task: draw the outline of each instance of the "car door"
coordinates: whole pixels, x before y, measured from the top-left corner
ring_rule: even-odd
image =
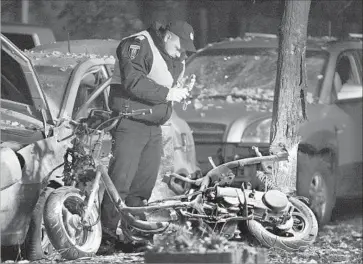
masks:
[[[17,156],[20,161],[21,168],[20,172],[1,174],[0,186],[1,202],[0,211],[1,245],[12,245],[21,244],[25,237],[32,211],[37,201],[41,185],[42,179],[40,176],[40,170],[29,170],[29,167],[40,165],[37,168],[43,168],[43,163],[38,158],[39,148],[33,148],[35,143],[43,140],[48,133],[49,124],[47,123],[52,121],[38,81],[30,61],[18,48],[5,37],[1,34],[1,106],[0,110],[1,116],[1,147],[7,147],[17,151]],[[28,155],[21,151],[29,149]],[[9,156],[1,158],[9,159]]]
[[[338,196],[356,196],[362,194],[362,105],[362,78],[361,51],[357,50],[348,50],[341,53],[338,57],[335,70],[334,86],[332,98],[336,98],[335,101],[336,106],[344,112],[349,118],[342,121],[341,128],[337,128],[337,134],[339,149],[340,161],[340,170],[342,178],[338,184]]]
[[[23,146],[34,142],[44,137],[45,130],[48,126],[47,122],[50,116],[38,82],[29,59],[14,45],[1,34],[1,113],[1,143],[10,145],[17,149]]]

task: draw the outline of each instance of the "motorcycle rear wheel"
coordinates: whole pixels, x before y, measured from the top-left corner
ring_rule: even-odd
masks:
[[[87,220],[87,226],[83,226],[81,223],[81,216],[84,212],[84,200],[78,189],[71,187],[61,187],[49,195],[44,208],[44,224],[49,238],[54,247],[65,259],[72,260],[83,257],[93,257],[101,244],[102,234],[101,222],[99,220],[99,214],[97,208],[94,206],[91,211],[90,216]]]
[[[294,222],[294,227],[290,230],[277,234],[267,229],[259,222],[255,220],[250,220],[247,225],[249,230],[254,237],[264,246],[271,248],[277,248],[289,251],[295,251],[299,250],[304,249],[310,245],[315,241],[318,231],[318,224],[316,218],[314,214],[311,210],[306,204],[294,197],[288,198],[295,208],[294,212],[292,213]]]

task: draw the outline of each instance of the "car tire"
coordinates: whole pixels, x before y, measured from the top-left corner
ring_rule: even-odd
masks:
[[[335,182],[336,182],[332,160],[329,155],[311,155],[299,152],[297,164],[297,194],[309,198],[309,206],[314,213],[320,226],[324,225],[331,221],[332,214],[336,199],[335,192]]]
[[[43,224],[43,216],[44,206],[50,194],[53,192],[54,188],[46,187],[40,195],[37,203],[32,213],[31,219],[27,236],[26,241],[26,256],[28,260],[32,261],[39,260],[45,258],[53,252],[53,247],[48,238]]]

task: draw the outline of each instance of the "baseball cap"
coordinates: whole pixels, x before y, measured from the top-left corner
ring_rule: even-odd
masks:
[[[196,49],[193,42],[194,40],[194,31],[191,25],[184,21],[178,20],[169,23],[169,30],[178,36],[180,39],[181,48],[185,49],[186,51],[195,52],[196,52]]]

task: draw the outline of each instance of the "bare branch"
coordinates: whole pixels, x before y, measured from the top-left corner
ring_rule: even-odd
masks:
[[[349,0],[347,4],[346,2],[346,5],[342,8],[341,8],[337,14],[338,15],[340,15],[343,11],[344,13],[344,9],[345,10],[352,4],[354,0]]]

